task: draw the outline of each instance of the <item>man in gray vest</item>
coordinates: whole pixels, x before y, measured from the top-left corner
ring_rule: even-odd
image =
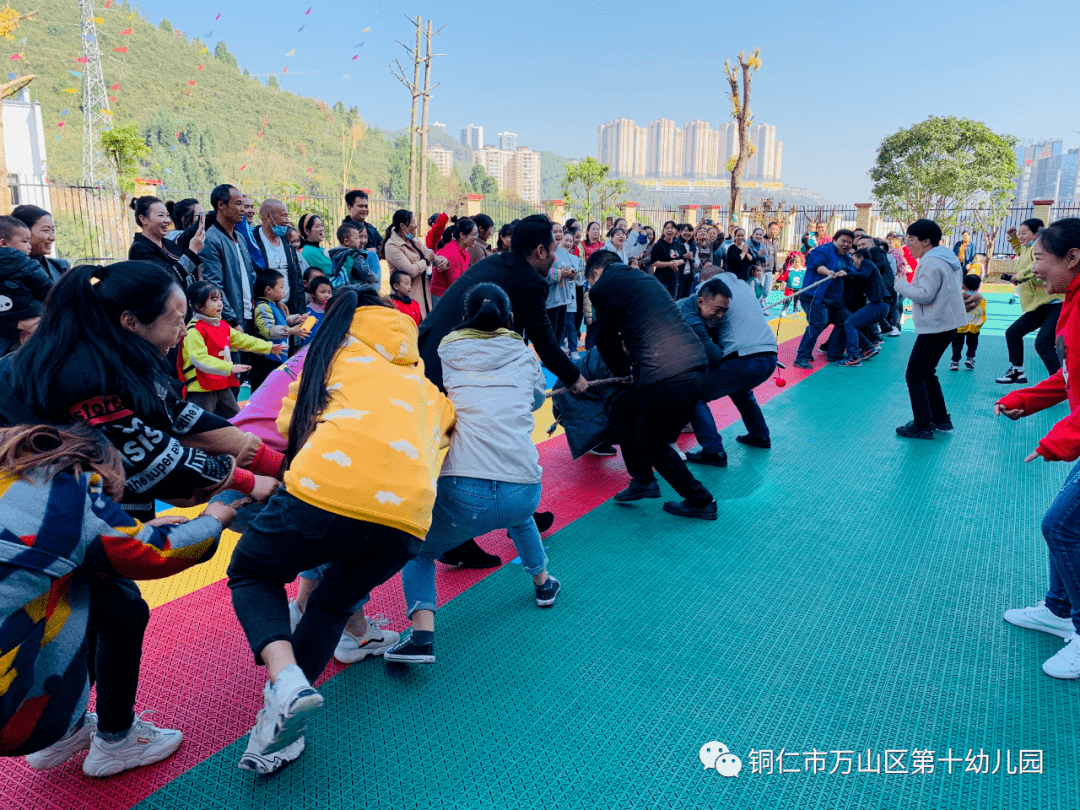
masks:
[[[738,436],[737,441],[752,446],[766,449],[772,446],[768,428],[752,390],[770,378],[777,366],[777,341],[751,288],[731,273],[719,273],[703,284],[696,295],[678,302],[680,310],[701,341],[709,359],[708,383],[702,400],[696,405],[691,422],[701,449],[687,452],[687,461],[721,467],[727,467],[727,456],[713,417],[707,403],[728,395],[736,406],[747,429],[747,434]]]

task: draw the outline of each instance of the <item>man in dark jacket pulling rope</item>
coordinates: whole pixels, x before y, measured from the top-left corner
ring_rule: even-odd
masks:
[[[612,398],[609,408],[631,484],[613,497],[620,503],[661,496],[654,469],[678,492],[684,500],[664,503],[664,510],[672,514],[710,520],[717,519],[717,506],[711,494],[691,473],[672,445],[688,422],[705,389],[708,361],[702,345],[664,286],[651,275],[619,263],[609,264],[604,250],[592,255],[587,268],[594,316],[599,324],[596,344],[606,364],[617,377],[632,374],[635,382]]]

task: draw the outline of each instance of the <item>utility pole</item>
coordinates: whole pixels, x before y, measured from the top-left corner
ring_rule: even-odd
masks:
[[[398,39],[398,43],[413,57],[414,69],[412,83],[407,80],[404,69],[399,61],[395,59],[396,71],[392,65],[391,72],[410,90],[411,98],[410,147],[408,174],[408,201],[409,209],[415,212],[417,200],[416,195],[417,181],[416,162],[417,140],[417,102],[420,95],[419,84],[419,74],[421,61],[420,50],[422,27],[422,20],[419,15],[415,19],[405,16],[416,26],[416,44],[412,50]]]
[[[82,53],[86,60],[84,67],[84,94],[83,98],[84,118],[83,147],[83,183],[89,187],[116,186],[116,178],[114,168],[99,143],[100,133],[112,129],[112,114],[109,108],[107,92],[103,77],[94,17],[93,0],[78,0],[81,15]]]
[[[431,91],[439,85],[431,86],[431,61],[434,56],[441,56],[445,54],[432,54],[432,41],[434,34],[442,31],[446,26],[442,26],[437,32],[433,32],[430,18],[427,25],[426,40],[426,54],[424,59],[425,69],[425,84],[422,96],[422,119],[420,132],[421,136],[419,181],[420,185],[419,196],[419,204],[417,216],[420,223],[426,224],[428,216],[427,183],[428,160],[426,156],[428,140],[428,110]]]

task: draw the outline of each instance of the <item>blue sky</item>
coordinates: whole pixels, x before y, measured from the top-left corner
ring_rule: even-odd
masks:
[[[431,119],[446,123],[451,135],[470,122],[484,127],[487,143],[503,130],[519,133],[519,144],[575,157],[596,153],[596,125],[624,115],[642,124],[661,116],[682,124],[700,118],[716,125],[729,119],[722,65],[725,57],[760,47],[763,64],[752,85],[751,105],[756,122],[774,124],[784,145],[783,180],[843,202],[869,201],[868,173],[881,137],[932,115],[970,117],[1023,139],[1062,135],[1070,145],[1080,143],[1080,87],[1077,66],[1080,20],[1074,0],[1045,0],[1037,4],[911,0],[905,3],[791,2],[740,4],[754,12],[717,12],[715,3],[660,4],[629,0],[618,4],[559,0],[524,5],[460,0],[456,3],[310,0],[238,5],[216,0],[141,0],[138,10],[155,24],[165,17],[189,35],[225,41],[242,66],[255,74],[278,72],[285,89],[358,107],[368,123],[392,129],[408,125],[408,91],[391,75],[389,64],[407,55],[394,39],[408,42],[412,28],[403,13],[448,25],[435,40],[434,80],[442,83],[432,96]]]

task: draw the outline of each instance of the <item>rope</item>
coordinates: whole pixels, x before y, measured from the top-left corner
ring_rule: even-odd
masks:
[[[632,377],[626,376],[622,377],[610,378],[586,381],[586,388],[597,386],[619,384],[628,384],[632,382]],[[561,394],[571,393],[571,388],[565,387],[546,392],[545,396],[549,398]]]

